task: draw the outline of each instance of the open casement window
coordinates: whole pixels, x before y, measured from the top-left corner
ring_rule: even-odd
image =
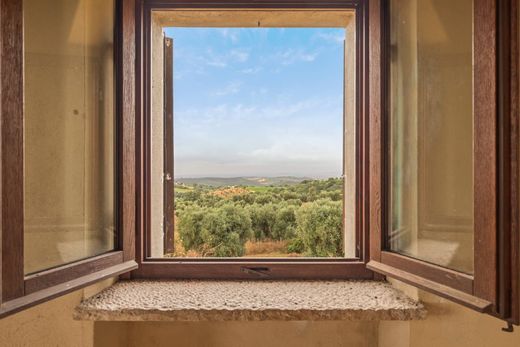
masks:
[[[370,130],[371,156],[370,189],[371,259],[367,268],[450,299],[481,312],[486,312],[518,324],[519,315],[518,262],[519,243],[518,238],[518,80],[518,44],[517,1],[472,0],[456,1],[434,0],[377,0],[370,2],[370,73]]]
[[[133,74],[135,3],[131,1],[105,1],[5,0],[0,3],[1,43],[1,195],[2,207],[0,251],[0,317],[107,278],[117,276],[136,268],[133,249],[135,190]]]

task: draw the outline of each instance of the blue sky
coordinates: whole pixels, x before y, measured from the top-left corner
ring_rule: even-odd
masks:
[[[165,34],[174,39],[174,111],[175,177],[193,177],[280,176],[284,175],[314,177],[340,176],[342,171],[343,51],[344,29],[336,28],[165,28]]]

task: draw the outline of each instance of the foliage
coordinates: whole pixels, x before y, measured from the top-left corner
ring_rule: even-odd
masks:
[[[245,243],[249,242],[248,250],[263,249],[250,244],[261,242],[272,246],[275,241],[278,249],[285,246],[287,254],[297,254],[320,257],[337,257],[343,255],[342,234],[342,210],[343,180],[339,178],[331,178],[323,180],[306,180],[299,183],[275,186],[225,186],[217,187],[194,183],[190,185],[176,182],[175,191],[176,230],[182,243],[181,249],[203,256],[230,257],[244,256]],[[274,247],[262,247],[266,250]]]
[[[312,202],[303,204],[296,213],[297,227],[298,238],[302,241],[306,254],[315,257],[337,257],[343,255],[342,246],[342,207],[340,202],[329,200],[331,199],[322,199]]]
[[[251,218],[253,232],[255,240],[263,240],[267,238],[272,238],[272,234],[274,225],[276,221],[276,211],[274,205],[271,203],[262,205],[256,203],[247,207]]]
[[[251,232],[251,220],[249,216],[242,207],[236,206],[232,204],[227,204],[220,207],[211,209],[195,207],[180,215],[179,222],[179,231],[181,239],[185,248],[197,250],[204,256],[229,257],[233,257],[242,256],[244,252],[244,244],[250,238]]]

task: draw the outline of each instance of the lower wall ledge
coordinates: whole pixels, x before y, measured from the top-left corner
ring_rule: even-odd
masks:
[[[413,300],[387,283],[374,281],[181,281],[121,281],[83,302],[76,308],[74,315],[75,320],[116,321],[299,321],[345,320],[417,320],[426,318],[426,310],[420,302]]]

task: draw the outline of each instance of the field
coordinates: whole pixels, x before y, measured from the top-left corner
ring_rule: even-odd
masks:
[[[341,178],[330,178],[321,180],[291,177],[261,178],[199,178],[181,179],[175,182],[175,224],[174,253],[165,255],[173,257],[343,257],[342,216],[343,182]]]

